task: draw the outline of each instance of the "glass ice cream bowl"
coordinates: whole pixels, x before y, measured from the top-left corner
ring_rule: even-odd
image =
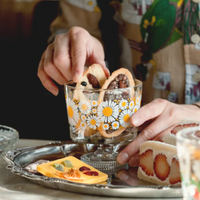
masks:
[[[95,167],[100,168],[92,163],[94,160],[96,164],[97,161],[116,161],[116,157],[118,152],[114,150],[116,145],[122,142],[129,142],[133,140],[137,135],[137,127],[132,126],[130,119],[132,115],[140,109],[142,96],[142,82],[136,79],[134,81],[135,85],[132,87],[121,88],[103,89],[88,89],[85,87],[77,87],[75,83],[71,81],[65,84],[65,96],[68,119],[70,130],[70,136],[73,141],[80,143],[86,143],[97,144],[98,147],[97,150],[89,155],[84,155],[81,159],[89,164],[93,165]]]
[[[180,166],[181,177],[182,183],[183,199],[186,200],[199,200],[200,198],[200,125],[196,126],[198,127],[189,127],[179,131],[176,135],[177,143],[177,149]]]

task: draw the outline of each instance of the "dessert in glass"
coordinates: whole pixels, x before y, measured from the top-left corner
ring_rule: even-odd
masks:
[[[73,141],[81,143],[86,143],[97,144],[97,150],[93,153],[86,154],[81,157],[81,160],[91,165],[100,170],[116,168],[120,165],[115,161],[118,153],[117,149],[117,145],[122,142],[131,142],[137,135],[137,127],[133,127],[130,121],[131,115],[140,108],[142,95],[142,82],[133,78],[130,72],[125,69],[120,69],[114,72],[109,78],[104,80],[101,82],[101,78],[97,79],[100,73],[96,68],[92,71],[86,71],[84,77],[78,84],[71,81],[65,84],[65,95],[68,118],[70,129],[70,136]]]
[[[177,149],[180,166],[180,168],[182,183],[183,199],[186,200],[199,200],[200,198],[200,125],[196,126],[198,127],[189,127],[179,131],[176,136],[177,142]]]

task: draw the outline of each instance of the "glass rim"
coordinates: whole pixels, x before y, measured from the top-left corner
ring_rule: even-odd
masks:
[[[76,82],[75,82],[71,80],[70,80],[65,83],[64,82],[64,87],[65,87],[76,90],[78,89],[79,90],[94,92],[109,91],[119,91],[119,90],[121,91],[129,89],[136,89],[143,86],[143,82],[137,79],[133,79],[135,83],[136,80],[137,82],[139,83],[135,85],[130,87],[123,88],[107,89],[101,89],[103,88],[98,89],[82,88],[76,88],[76,86],[72,86],[68,84],[76,84]]]
[[[6,131],[10,131],[14,134],[10,137],[12,138],[16,138],[19,137],[19,133],[16,129],[9,126],[4,125],[0,125],[0,130],[3,129],[7,130],[6,129],[8,130]]]
[[[196,126],[198,127],[188,127],[181,130],[177,132],[176,136],[176,140],[177,142],[181,142],[193,145],[200,145],[200,137],[199,139],[194,137],[187,137],[187,133],[190,134],[188,133],[192,133],[200,130],[200,126]]]

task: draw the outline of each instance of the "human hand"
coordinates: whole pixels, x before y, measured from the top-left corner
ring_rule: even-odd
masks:
[[[148,140],[162,140],[163,136],[171,131],[178,123],[184,119],[196,120],[200,119],[200,109],[193,105],[183,105],[172,103],[166,100],[160,99],[156,99],[151,102],[140,108],[137,112],[133,114],[131,118],[131,122],[134,126],[138,127],[142,125],[151,120],[151,123],[144,128],[134,141],[133,141],[120,152],[117,158],[117,160],[120,164],[124,164],[128,162],[130,166],[137,166],[139,162],[139,150],[140,144]]]
[[[131,168],[127,170],[126,169],[122,169],[117,172],[117,177],[124,182],[131,186],[138,186],[140,184],[140,180],[138,178],[137,174],[138,168],[136,167],[132,168]]]
[[[84,71],[84,67],[91,65],[95,63],[100,64],[103,68],[105,72],[106,76],[109,76],[109,72],[105,65],[104,56],[104,52],[102,44],[95,38],[90,35],[85,29],[78,27],[72,27],[67,33],[56,35],[54,42],[49,45],[44,52],[39,63],[38,70],[38,76],[44,87],[53,94],[56,95],[59,93],[58,88],[54,82],[54,81],[61,85],[65,83],[70,80],[77,82],[82,75]]]

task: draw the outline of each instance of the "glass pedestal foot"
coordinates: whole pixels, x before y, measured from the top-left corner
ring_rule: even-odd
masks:
[[[118,153],[118,152],[113,151],[113,145],[109,145],[111,146],[104,149],[103,147],[104,146],[100,144],[95,152],[85,154],[81,156],[81,160],[86,163],[103,172],[109,173],[114,173],[121,168],[125,168],[129,165],[127,164],[123,165],[119,164],[116,160]]]

